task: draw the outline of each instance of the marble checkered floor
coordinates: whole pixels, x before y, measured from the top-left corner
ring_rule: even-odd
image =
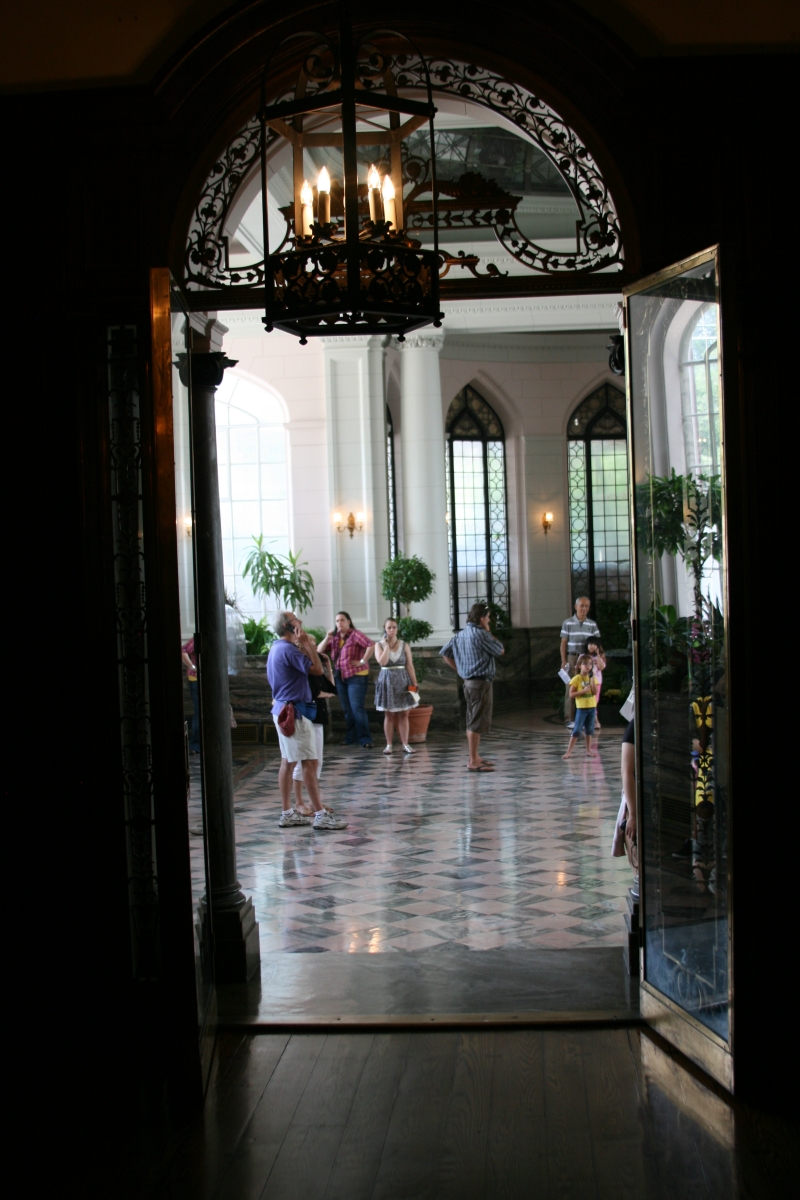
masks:
[[[591,761],[580,751],[564,764],[565,738],[558,732],[533,734],[497,729],[481,746],[498,767],[492,775],[467,773],[464,736],[420,745],[411,759],[352,748],[327,747],[322,779],[323,799],[350,822],[344,833],[315,833],[309,828],[278,829],[277,753],[270,751],[235,791],[239,880],[257,908],[262,951],[375,953],[450,945],[479,950],[508,946],[562,949],[623,946],[627,888],[632,878],[625,859],[610,858],[610,843],[620,796],[620,730],[602,736],[599,759]]]

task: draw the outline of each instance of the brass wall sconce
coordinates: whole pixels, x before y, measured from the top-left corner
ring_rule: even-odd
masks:
[[[348,531],[352,541],[355,530],[362,531],[365,519],[365,514],[359,511],[354,515],[351,511],[348,515],[347,520],[343,525],[341,513],[335,512],[333,518],[338,532],[343,532]]]
[[[553,524],[553,512],[545,512],[542,516],[542,525],[545,537]]]

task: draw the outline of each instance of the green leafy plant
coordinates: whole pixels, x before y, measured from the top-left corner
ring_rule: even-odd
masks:
[[[409,617],[403,617],[398,620],[398,634],[401,639],[410,645],[425,639],[430,636],[433,631],[433,627],[427,622]]]
[[[406,608],[406,615],[398,621],[398,632],[400,637],[410,645],[431,636],[433,628],[428,622],[412,619],[410,614],[411,604],[423,602],[433,594],[435,575],[418,556],[398,555],[385,565],[381,574],[382,597],[390,602],[394,601]]]
[[[265,655],[276,639],[274,631],[269,627],[265,618],[258,621],[251,618],[243,620],[243,627],[245,638],[247,655]]]
[[[597,600],[595,607],[595,614],[601,633],[601,641],[604,649],[628,649],[630,633],[630,606],[628,601],[622,600]]]
[[[511,628],[511,621],[510,614],[501,606],[493,602],[485,601],[489,610],[490,622],[490,630],[494,634],[502,633],[503,630]]]
[[[253,536],[255,547],[250,553],[242,570],[243,579],[249,577],[254,595],[273,596],[277,602],[278,606],[301,614],[313,605],[314,582],[306,563],[300,563],[300,551],[294,555],[290,550],[286,556],[275,554],[265,548],[263,535]]]
[[[410,617],[411,604],[423,602],[433,594],[435,575],[418,556],[398,555],[385,565],[381,574],[382,594],[384,599],[405,606],[406,614],[398,620],[398,636],[411,647],[431,636],[433,629],[429,622]],[[420,658],[414,662],[417,681],[422,684],[427,674],[425,661]]]
[[[694,590],[695,618],[702,621],[703,611],[702,575],[705,565],[709,558],[720,562],[722,551],[720,521],[722,506],[721,484],[719,475],[677,475],[673,468],[669,477],[651,476],[637,487],[637,510],[640,546],[647,554],[681,556],[692,574]]]
[[[610,660],[603,674],[603,681],[601,693],[601,701],[619,707],[630,691],[632,679],[630,669],[622,662]]]

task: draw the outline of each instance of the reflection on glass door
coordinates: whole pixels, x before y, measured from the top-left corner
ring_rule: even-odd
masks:
[[[180,641],[175,647],[176,667],[180,658],[183,675],[184,726],[184,750],[193,918],[198,1032],[204,1081],[207,1077],[214,1037],[215,1015],[212,926],[207,883],[209,878],[202,762],[202,682],[199,676],[195,646],[197,624],[194,537],[194,498],[192,460],[190,363],[191,359],[191,329],[181,296],[166,269],[153,269],[152,277],[154,388],[160,409],[170,411],[174,452],[176,535]]]
[[[646,282],[627,294],[628,364],[635,539],[635,613],[637,621],[636,739],[639,774],[644,986],[686,1015],[717,1048],[730,1049],[729,889],[726,607],[720,327],[717,258],[713,250]]]

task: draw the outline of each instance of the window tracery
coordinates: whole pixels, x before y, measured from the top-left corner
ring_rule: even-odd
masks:
[[[583,593],[590,597],[595,613],[606,602],[629,604],[631,595],[631,580],[626,411],[624,395],[610,384],[604,384],[584,400],[570,417],[568,428],[568,487],[569,497],[571,580],[573,598]]]
[[[507,510],[504,431],[500,419],[485,399],[468,384],[452,401],[446,419],[447,454],[446,469],[448,536],[451,577],[451,615],[454,629],[462,629],[472,603],[482,600],[494,604],[508,612],[510,607],[509,586]]]
[[[487,68],[454,60],[427,59],[436,93],[455,96],[508,122],[508,127],[495,125],[469,131],[468,138],[456,130],[441,129],[436,153],[443,155],[443,170],[437,186],[445,222],[461,228],[485,224],[503,248],[525,269],[549,274],[557,272],[593,272],[623,263],[621,232],[613,200],[596,162],[581,139],[545,101]],[[250,182],[258,168],[260,129],[254,116],[219,154],[207,177],[190,223],[184,259],[184,282],[191,288],[253,288],[264,282],[263,260],[233,263],[226,223],[243,185]],[[510,190],[521,185],[535,192],[567,195],[575,212],[575,242],[572,250],[536,243]],[[405,183],[416,195],[416,205],[422,208],[430,165],[409,151],[404,164]],[[421,59],[398,59],[398,85],[411,93],[422,86],[425,70]],[[463,266],[476,275],[475,256],[461,254]],[[425,212],[419,211],[410,222],[421,231],[425,225]],[[267,133],[268,147],[279,138],[271,128]],[[442,265],[447,271],[458,256]],[[490,262],[489,273],[499,274]],[[378,144],[372,152],[380,158]]]

